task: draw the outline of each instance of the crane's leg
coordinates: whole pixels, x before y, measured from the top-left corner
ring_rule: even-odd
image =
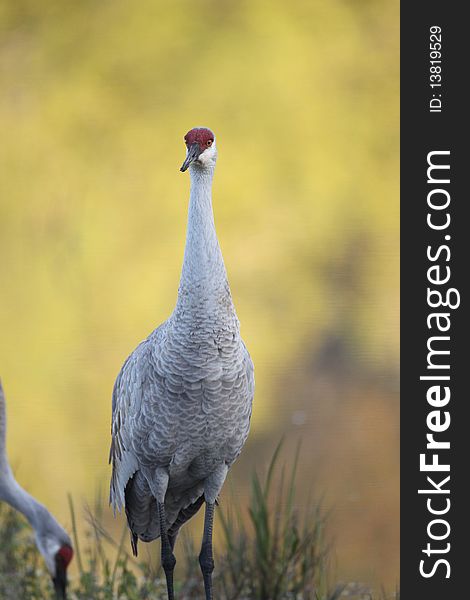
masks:
[[[212,547],[212,538],[214,511],[215,503],[210,503],[206,501],[204,525],[204,529],[201,550],[199,556],[199,561],[201,569],[203,575],[206,600],[213,600],[212,581],[212,574],[214,566]]]
[[[177,533],[168,536],[169,542],[172,551],[173,553],[175,545],[177,534]]]
[[[173,573],[176,561],[167,531],[167,527],[164,503],[162,502],[157,502],[160,526],[161,548],[161,562],[165,573],[167,585],[168,596],[168,600],[174,600],[173,577]]]

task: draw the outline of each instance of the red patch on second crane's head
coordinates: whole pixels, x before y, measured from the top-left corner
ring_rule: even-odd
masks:
[[[60,558],[62,561],[64,567],[67,568],[73,557],[73,549],[68,545],[64,545],[58,550],[57,554]]]
[[[210,129],[206,128],[193,128],[185,135],[184,140],[188,147],[196,143],[199,145],[201,152],[202,152],[213,144],[215,137],[213,133]]]

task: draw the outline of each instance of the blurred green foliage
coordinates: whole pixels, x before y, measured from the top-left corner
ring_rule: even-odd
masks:
[[[271,407],[284,372],[300,369],[299,358],[316,349],[326,332],[335,332],[353,351],[361,368],[398,369],[398,76],[399,28],[397,0],[347,0],[207,0],[143,1],[0,0],[0,270],[0,370],[9,400],[9,451],[20,480],[66,521],[65,494],[93,496],[97,482],[107,481],[111,386],[126,355],[170,313],[175,301],[183,253],[189,180],[178,170],[184,155],[183,134],[193,126],[206,125],[215,130],[219,152],[214,198],[217,227],[244,336],[255,362],[257,385],[252,436],[270,433],[280,416]]]

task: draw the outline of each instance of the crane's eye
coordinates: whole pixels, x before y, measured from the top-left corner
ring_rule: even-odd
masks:
[[[207,142],[207,146],[210,147],[212,145],[213,141],[214,140],[208,140]]]

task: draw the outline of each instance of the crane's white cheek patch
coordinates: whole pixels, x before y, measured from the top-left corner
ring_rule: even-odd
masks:
[[[217,156],[217,152],[215,146],[216,145],[214,145],[209,148],[205,149],[198,157],[198,161],[204,165],[207,165],[211,163],[215,163]]]
[[[39,549],[44,558],[47,567],[52,576],[55,576],[55,554],[60,550],[60,545],[57,540],[52,538],[48,537],[37,536],[36,541]]]

